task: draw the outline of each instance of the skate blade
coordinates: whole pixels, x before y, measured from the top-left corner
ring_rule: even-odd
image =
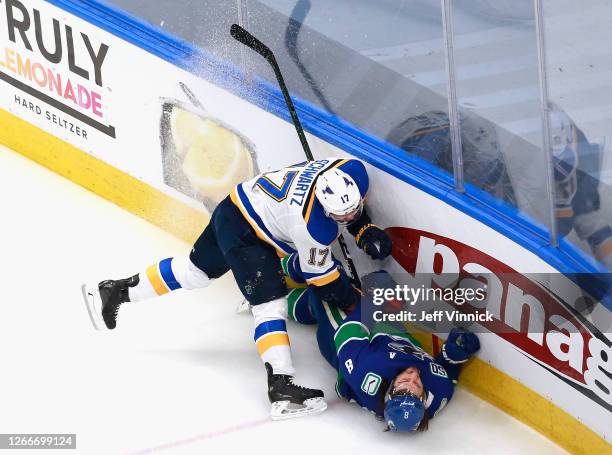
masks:
[[[97,289],[97,285],[82,284],[81,288],[84,301],[88,314],[93,325],[96,330],[104,330],[106,327],[101,314],[101,300],[99,292]]]
[[[294,408],[290,406],[301,406],[290,403],[290,401],[281,401],[272,403],[271,411],[270,413],[271,419],[275,421],[314,415],[320,414],[327,409],[327,403],[321,398],[313,398],[304,401],[303,406]]]

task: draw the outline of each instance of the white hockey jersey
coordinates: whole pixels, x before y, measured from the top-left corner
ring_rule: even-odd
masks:
[[[275,248],[280,258],[296,251],[299,256],[301,269],[308,283],[317,286],[324,286],[339,277],[339,272],[332,259],[330,246],[339,236],[339,226],[335,221],[325,215],[323,208],[315,196],[315,184],[318,176],[325,171],[334,168],[338,168],[350,175],[358,186],[362,197],[365,198],[369,185],[367,172],[362,162],[354,159],[327,158],[314,161],[304,162],[275,171],[261,174],[248,181],[239,184],[232,192],[230,196],[254,230],[258,237]]]

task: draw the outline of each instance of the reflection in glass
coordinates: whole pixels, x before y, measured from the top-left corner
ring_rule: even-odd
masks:
[[[504,1],[493,2],[489,1],[454,0],[452,15],[455,33],[454,40],[454,54],[457,96],[460,112],[468,112],[482,123],[488,122],[495,127],[497,148],[504,166],[506,183],[501,195],[504,201],[514,205],[522,212],[545,227],[550,228],[552,199],[547,182],[548,159],[541,146],[541,125],[536,32],[532,0]],[[469,150],[463,147],[465,181],[482,187],[480,173],[469,171]]]
[[[555,206],[559,236],[567,236],[573,233],[587,246],[587,250],[612,270],[612,231],[610,220],[602,206],[600,190],[601,167],[606,143],[589,142],[584,133],[575,123],[564,110],[554,103],[550,103],[550,130],[555,182]]]
[[[497,136],[497,128],[490,122],[467,111],[463,111],[459,116],[464,165],[464,176],[466,180],[502,200],[511,204],[515,203],[514,192],[510,183],[504,159]],[[389,142],[443,169],[452,174],[453,168],[449,120],[448,116],[445,112],[437,111],[430,111],[407,119],[391,131],[388,137]]]
[[[555,203],[559,234],[612,270],[612,166],[610,144],[612,133],[612,65],[608,43],[612,41],[612,32],[609,19],[612,15],[612,3],[606,0],[592,0],[582,3],[565,0],[543,0],[547,80],[549,88],[549,107],[550,137],[555,175]]]
[[[612,16],[612,4],[607,0],[590,0],[582,3],[569,0],[544,0],[547,76],[550,94],[551,145],[554,170],[554,197],[546,186],[547,155],[543,152],[538,82],[538,67],[533,0],[453,0],[454,50],[457,95],[459,106],[465,181],[514,206],[528,216],[550,228],[550,208],[554,205],[559,235],[611,267],[612,263],[612,153],[609,146],[612,136],[612,62],[605,44],[612,41],[612,31],[608,18]],[[267,43],[276,55],[292,95],[316,107],[331,118],[336,117],[375,138],[387,141],[453,175],[449,136],[443,34],[440,0],[258,0],[107,0],[112,4],[203,49],[210,54],[276,86],[275,78],[264,59],[243,57],[244,49],[229,37],[229,26],[235,22],[248,22],[248,29]]]
[[[312,104],[331,116],[335,116],[380,140],[387,138],[392,129],[405,120],[426,110],[447,111],[445,94],[437,94],[417,81],[417,74],[435,73],[443,85],[445,70],[440,3],[417,0],[395,0],[372,2],[364,0],[342,0],[331,2],[324,0],[249,0],[247,4],[249,26],[254,35],[263,38],[275,53],[291,94]],[[266,64],[252,60],[253,72],[274,84],[274,76]]]

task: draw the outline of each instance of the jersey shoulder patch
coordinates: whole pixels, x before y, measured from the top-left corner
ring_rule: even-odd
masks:
[[[448,378],[448,375],[446,371],[443,366],[438,364],[434,362],[430,362],[430,370],[433,375],[440,376],[438,377]]]

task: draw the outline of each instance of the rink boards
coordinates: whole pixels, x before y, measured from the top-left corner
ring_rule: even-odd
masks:
[[[2,143],[188,241],[195,239],[207,221],[211,210],[238,180],[305,160],[294,130],[278,100],[267,100],[266,84],[245,85],[237,71],[211,59],[202,75],[187,70],[191,49],[165,43],[163,38],[137,28],[128,37],[122,18],[109,16],[88,22],[78,16],[93,14],[71,8],[72,14],[46,1],[5,1],[0,6],[2,45],[0,50]],[[527,277],[514,283],[507,273],[558,273],[546,259],[545,248],[516,241],[492,228],[484,215],[475,218],[452,201],[452,195],[435,191],[416,170],[405,170],[406,164],[375,154],[357,139],[333,139],[328,125],[321,125],[307,112],[300,112],[312,134],[307,133],[314,157],[355,156],[367,162],[373,188],[367,204],[375,222],[390,229],[405,255],[383,263],[393,273],[437,272],[486,271],[500,277],[500,299],[494,325],[483,327],[484,331],[503,327],[506,335],[482,334],[483,348],[477,359],[465,368],[460,384],[530,425],[574,453],[601,453],[611,439],[609,420],[612,403],[612,351],[609,337],[596,331],[590,322],[608,317],[609,311],[600,304],[589,314],[574,315],[564,302],[572,302],[580,293],[569,280],[538,286]],[[509,300],[510,288],[521,298],[538,296],[526,321],[521,326],[520,306]],[[361,274],[375,267],[348,241]],[[420,337],[431,350],[440,345],[437,337]],[[560,326],[576,329],[563,331]]]

